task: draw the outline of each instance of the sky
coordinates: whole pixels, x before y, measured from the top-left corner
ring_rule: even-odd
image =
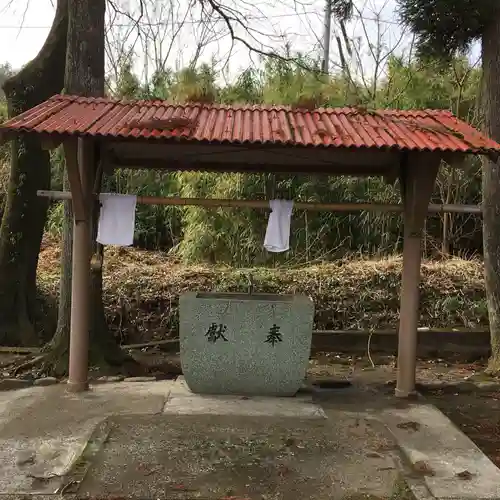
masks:
[[[258,63],[259,57],[250,51],[241,43],[232,44],[225,25],[220,21],[200,23],[204,18],[197,7],[189,7],[191,3],[198,7],[198,0],[145,0],[152,6],[141,20],[141,33],[135,30],[130,20],[123,16],[115,16],[111,9],[107,9],[107,23],[112,26],[108,39],[108,69],[112,68],[118,54],[128,50],[134,54],[134,69],[143,79],[148,79],[161,60],[168,67],[178,69],[186,65],[192,60],[197,48],[196,40],[204,39],[206,43],[198,60],[202,62],[216,61],[221,72],[229,79],[250,65]],[[316,55],[322,53],[322,37],[324,22],[324,0],[257,0],[250,2],[246,0],[221,0],[224,5],[238,5],[238,10],[252,30],[250,34],[241,28],[236,27],[236,33],[252,46],[265,50],[282,50],[286,41],[291,44],[293,50]],[[54,0],[0,0],[0,64],[7,62],[15,69],[29,62],[40,50],[50,29],[54,14]],[[398,25],[395,0],[355,0],[356,6],[354,20],[348,25],[348,33],[356,42],[365,77],[369,80],[373,76],[375,65],[372,45],[382,46],[381,58],[386,60],[388,53],[409,54],[412,37]],[[339,60],[335,39],[337,27],[334,21],[332,29],[330,68],[333,72]],[[136,20],[138,13],[136,0],[116,0]],[[353,55],[352,65],[359,67]]]
[[[265,45],[274,48],[283,46],[283,34],[295,49],[308,53],[319,47],[319,40],[323,30],[323,18],[324,0],[312,0],[302,4],[293,0],[272,0],[249,2],[241,1],[241,13],[254,31],[254,40],[240,30],[239,34],[255,46]],[[9,62],[14,68],[18,68],[36,56],[48,33],[54,14],[53,0],[0,0],[0,63]],[[399,39],[401,30],[397,24],[394,12],[395,6],[393,0],[359,0],[357,4],[357,15],[366,17],[364,29],[359,19],[355,20],[350,27],[353,34],[363,38],[366,29],[372,39],[377,37],[376,23],[371,20],[380,12],[386,46],[393,46]],[[199,24],[200,14],[197,9],[190,9],[194,12],[186,18],[186,24],[178,35],[176,43],[169,60],[170,66],[183,65],[196,48],[193,41],[203,36]],[[168,44],[172,30],[186,15],[186,7],[179,7],[179,4],[189,5],[189,1],[183,0],[177,3],[171,0],[165,0],[164,5],[171,4],[172,8],[150,13],[148,19],[143,18],[142,22],[164,22],[170,25],[157,30],[156,36],[166,35],[166,44]],[[231,46],[229,37],[225,36],[220,40],[214,41],[205,49],[203,57],[208,60],[215,55],[222,60],[229,51]],[[233,50],[231,61],[233,71],[252,64],[248,50],[238,43]],[[124,37],[129,29],[130,20],[118,17],[112,20],[115,27],[113,34]],[[134,12],[134,0],[122,0],[121,4],[130,12]],[[226,28],[221,23],[214,23],[212,38]],[[134,45],[139,58],[145,56],[139,42]],[[239,0],[232,2],[225,0],[226,5],[238,4]],[[111,21],[111,14],[108,8],[108,21]],[[170,15],[173,10],[175,19],[171,19]],[[134,36],[129,36],[129,41],[133,40]],[[331,58],[335,59],[334,49]],[[155,35],[150,32],[150,39]]]
[[[13,67],[18,68],[25,64],[35,57],[42,46],[49,31],[54,15],[54,9],[50,0],[32,0],[23,19],[23,15],[27,4],[26,0],[14,0],[9,8],[7,0],[0,0],[0,63],[9,62]],[[24,28],[20,28],[24,24]]]

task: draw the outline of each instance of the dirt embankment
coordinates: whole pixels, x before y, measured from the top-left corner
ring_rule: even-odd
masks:
[[[276,293],[304,293],[313,297],[316,309],[315,330],[375,329],[396,328],[398,321],[399,296],[402,262],[399,257],[376,260],[348,260],[290,269],[273,269],[261,268],[245,270],[216,266],[182,266],[164,253],[136,250],[132,248],[106,249],[105,262],[105,303],[110,325],[123,342],[132,343],[177,336],[177,311],[179,295],[187,291],[243,291],[247,289],[247,274],[251,271],[256,291]],[[422,267],[421,300],[421,326],[436,328],[449,327],[477,328],[488,324],[487,311],[484,293],[483,269],[480,261],[451,259],[440,261],[425,262]],[[45,241],[40,257],[39,270],[39,286],[44,296],[57,299],[59,277],[59,245]]]

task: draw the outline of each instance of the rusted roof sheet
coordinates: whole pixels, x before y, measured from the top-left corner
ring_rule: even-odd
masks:
[[[53,135],[92,136],[98,138],[138,138],[168,141],[181,140],[220,143],[357,148],[393,148],[408,151],[430,151],[484,153],[500,152],[500,145],[479,132],[447,111],[439,110],[400,111],[392,110],[369,111],[357,108],[320,108],[312,111],[280,106],[235,106],[195,104],[174,104],[164,101],[130,101],[101,98],[88,98],[64,95],[57,95],[38,106],[0,125],[0,132],[31,132]]]

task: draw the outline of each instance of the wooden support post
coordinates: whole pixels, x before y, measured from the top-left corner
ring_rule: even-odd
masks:
[[[69,354],[69,370],[68,389],[72,392],[80,392],[88,390],[88,363],[90,320],[91,313],[90,306],[91,278],[90,270],[91,252],[91,231],[93,196],[93,146],[91,140],[78,139],[78,148],[68,148],[72,155],[72,161],[67,161],[68,171],[68,177],[73,179],[71,186],[73,202],[77,193],[77,199],[81,200],[81,212],[74,211],[74,223],[72,265],[72,293]],[[74,170],[78,163],[78,170]]]
[[[416,154],[409,157],[407,163],[401,167],[401,190],[404,208],[404,237],[402,282],[400,304],[400,318],[398,344],[397,381],[395,392],[396,397],[411,397],[415,392],[416,373],[417,333],[419,314],[419,293],[421,258],[421,247],[422,233],[429,203],[440,163],[440,158],[425,154]]]
[[[75,139],[64,143],[64,147],[65,157],[68,179],[70,186],[73,212],[75,221],[85,221],[87,217],[85,210],[85,205],[83,193],[82,179],[80,175],[79,158],[79,141]]]
[[[40,135],[40,140],[41,146],[43,150],[51,150],[55,149],[60,146],[61,143],[63,142],[61,138],[43,134]]]

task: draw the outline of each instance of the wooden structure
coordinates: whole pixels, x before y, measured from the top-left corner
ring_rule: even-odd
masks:
[[[167,170],[198,170],[218,172],[261,172],[364,176],[382,176],[389,182],[400,181],[402,206],[385,206],[384,210],[404,211],[404,241],[398,353],[397,397],[407,397],[415,391],[416,354],[422,231],[437,173],[442,160],[459,167],[467,154],[498,156],[500,145],[484,136],[446,111],[404,111],[353,109],[330,109],[306,110],[277,107],[196,105],[176,105],[160,101],[124,101],[66,96],[56,96],[0,126],[0,140],[10,140],[20,134],[36,134],[47,149],[64,145],[74,216],[73,267],[69,387],[76,392],[87,389],[89,326],[89,305],[92,215],[95,205],[93,197],[99,193],[102,173],[118,168],[143,168]],[[262,206],[257,201],[199,200],[193,204],[213,206]],[[318,206],[320,210],[357,209],[340,203]],[[454,207],[434,207],[435,211],[467,211]],[[189,199],[171,199],[169,203],[189,204]]]

